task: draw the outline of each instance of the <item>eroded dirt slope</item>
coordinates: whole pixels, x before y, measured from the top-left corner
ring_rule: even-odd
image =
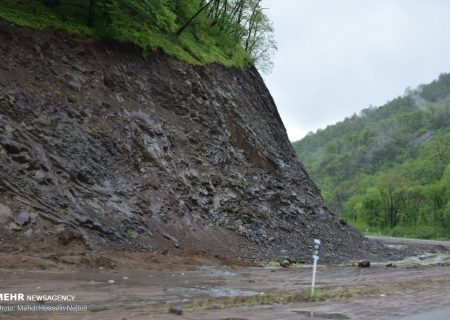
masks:
[[[337,219],[324,205],[319,191],[296,158],[272,98],[255,68],[242,70],[213,65],[198,67],[176,61],[162,54],[153,54],[146,60],[132,47],[111,43],[80,40],[49,31],[33,31],[0,23],[0,224],[2,241],[22,241],[29,246],[78,246],[83,249],[116,248],[150,251],[202,250],[208,254],[248,259],[281,258],[303,259],[311,255],[308,246],[314,237],[323,240],[323,256],[330,260],[369,255],[369,246],[360,234]]]

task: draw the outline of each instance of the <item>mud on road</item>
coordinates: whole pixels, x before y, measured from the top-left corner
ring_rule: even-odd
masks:
[[[48,270],[1,270],[0,275],[1,291],[29,294],[68,294],[76,296],[75,304],[88,306],[88,312],[42,313],[0,313],[0,319],[129,319],[206,319],[388,319],[400,319],[405,316],[432,310],[440,310],[450,307],[450,268],[447,255],[435,255],[396,263],[387,268],[387,262],[374,264],[369,268],[359,268],[355,265],[320,265],[318,269],[318,296],[312,299],[308,295],[312,268],[308,265],[298,265],[287,268],[275,267],[226,265],[223,261],[209,260],[205,257],[194,257],[190,259],[179,257],[167,257],[145,271],[122,267],[114,269],[100,268]],[[420,265],[420,260],[429,265]],[[434,260],[440,265],[432,265]],[[168,264],[169,259],[176,263]]]

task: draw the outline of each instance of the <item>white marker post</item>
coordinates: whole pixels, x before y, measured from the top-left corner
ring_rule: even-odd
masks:
[[[317,239],[314,240],[314,241],[312,253],[313,253],[313,273],[312,277],[311,296],[313,296],[314,295],[315,281],[316,276],[317,262],[319,258],[320,251],[320,247],[321,241]]]

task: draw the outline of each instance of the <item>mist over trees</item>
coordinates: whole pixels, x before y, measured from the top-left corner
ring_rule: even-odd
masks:
[[[365,231],[380,232],[402,236],[418,236],[427,238],[439,236],[450,237],[450,74],[442,74],[438,79],[429,84],[419,86],[416,90],[406,89],[404,96],[396,98],[379,108],[371,107],[334,125],[318,131],[293,144],[298,156],[321,189],[325,202],[345,220]]]

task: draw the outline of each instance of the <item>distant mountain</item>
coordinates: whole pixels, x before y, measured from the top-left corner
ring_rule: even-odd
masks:
[[[326,203],[345,220],[366,231],[379,231],[392,234],[426,237],[450,236],[450,74],[441,74],[437,80],[412,90],[408,88],[402,97],[398,97],[379,107],[370,107],[334,125],[310,134],[303,139],[292,144],[297,155],[321,190]]]

